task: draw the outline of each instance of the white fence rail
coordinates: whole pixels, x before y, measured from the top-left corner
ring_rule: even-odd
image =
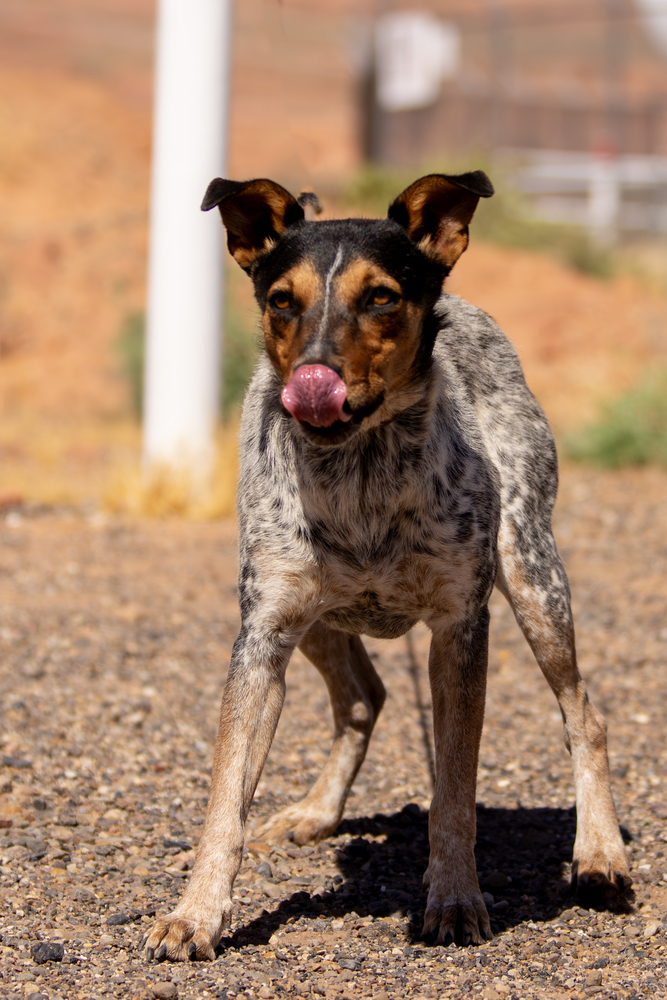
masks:
[[[513,181],[520,191],[529,196],[538,214],[549,221],[585,224],[599,241],[610,242],[621,231],[661,234],[667,233],[667,158],[653,155],[601,156],[586,153],[540,150],[507,151],[517,165],[512,172]]]

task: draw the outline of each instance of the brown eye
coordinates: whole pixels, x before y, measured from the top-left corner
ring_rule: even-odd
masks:
[[[381,287],[374,290],[371,296],[371,304],[375,306],[385,306],[395,301],[396,295],[388,289],[383,287]]]
[[[292,305],[290,296],[285,293],[277,292],[272,298],[271,303],[273,307],[279,310],[286,310]]]

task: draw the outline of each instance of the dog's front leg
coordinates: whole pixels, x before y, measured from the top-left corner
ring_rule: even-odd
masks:
[[[429,817],[430,859],[425,878],[429,891],[424,923],[424,933],[435,937],[439,944],[454,940],[460,944],[478,943],[492,936],[487,911],[479,889],[474,852],[476,832],[475,796],[477,767],[483,720],[488,654],[488,611],[485,606],[475,620],[445,628],[434,627],[429,665],[433,710],[436,772],[435,790]]]
[[[236,642],[223,698],[213,764],[210,794],[206,817],[191,879],[179,903],[172,913],[156,921],[146,941],[146,954],[149,959],[212,959],[223,928],[230,918],[232,885],[242,860],[244,825],[262,769],[272,741],[282,708],[285,689],[284,676],[291,648],[272,649],[248,632],[242,632]]]

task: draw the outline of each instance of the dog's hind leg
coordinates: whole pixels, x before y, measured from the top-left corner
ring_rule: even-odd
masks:
[[[600,906],[619,896],[632,883],[611,792],[606,741],[606,725],[602,717],[589,701],[585,685],[577,666],[568,581],[548,523],[541,523],[539,533],[519,520],[505,516],[499,535],[500,568],[496,584],[507,598],[544,674],[556,697],[563,717],[565,742],[573,762],[577,815],[577,831],[573,854],[572,881],[582,902]]]
[[[373,729],[385,699],[385,690],[359,637],[343,634],[317,622],[300,642],[299,647],[321,674],[327,686],[331,701],[334,721],[334,740],[328,760],[321,774],[305,798],[275,815],[258,832],[261,837],[276,840],[288,838],[299,844],[315,842],[331,834],[340,822],[349,790],[364,760]]]

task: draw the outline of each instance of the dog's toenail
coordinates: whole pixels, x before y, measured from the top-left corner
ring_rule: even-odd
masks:
[[[149,962],[153,960],[155,955],[155,953],[154,948],[150,947],[149,946],[146,950],[146,957]]]
[[[159,948],[155,956],[156,960],[159,961],[163,960],[167,955],[167,946],[163,943]]]
[[[197,953],[197,946],[195,942],[191,941],[187,947],[187,956],[190,961],[195,960]]]

